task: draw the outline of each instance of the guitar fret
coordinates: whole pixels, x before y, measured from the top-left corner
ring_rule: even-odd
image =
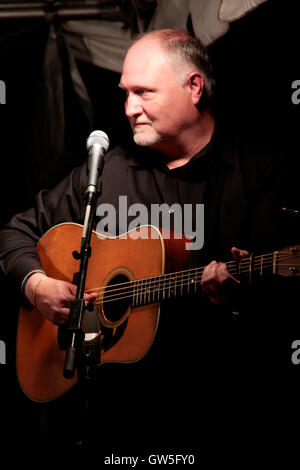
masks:
[[[150,278],[148,282],[148,284],[146,288],[147,298],[147,303],[150,303],[154,301],[153,294],[154,291],[153,286],[153,278]]]
[[[239,279],[241,276],[241,270],[242,262],[241,259],[238,263],[238,267],[237,267]]]
[[[194,274],[191,280],[192,285],[193,289],[193,293],[195,293],[195,279]]]
[[[135,297],[136,293],[135,295],[136,287],[136,281],[133,281],[132,285],[133,284],[132,298],[132,302],[131,305],[134,309],[135,305]]]
[[[183,293],[183,271],[181,273],[181,277],[180,290],[180,294],[182,297]]]
[[[143,287],[142,298],[143,300],[142,301],[144,306],[146,304],[147,292],[147,286],[148,280],[146,279],[144,279],[144,283]]]
[[[152,282],[150,277],[147,281],[146,279],[145,291],[144,300],[144,304],[150,303],[151,290],[151,286]]]
[[[137,280],[135,281],[134,294],[134,305],[135,307],[138,306],[138,295],[139,285],[139,281]]]
[[[163,279],[163,291],[162,289],[163,301],[165,298],[166,293],[165,291],[166,277],[164,274]]]
[[[152,302],[155,303],[155,289],[153,284],[151,287],[150,294],[152,294]]]
[[[143,284],[143,280],[140,281],[140,286],[139,301],[139,305],[142,305],[142,294]]]
[[[149,279],[145,279],[144,293],[143,297],[143,301],[144,305],[147,303],[148,289]]]
[[[138,296],[138,302],[137,302],[139,306],[141,304],[140,300],[142,285],[142,281],[139,281]]]
[[[252,282],[253,278],[253,272],[252,274],[253,268],[253,255],[251,252],[249,259],[249,282]]]
[[[245,258],[243,261],[244,266],[243,267],[242,272],[246,273],[245,274],[245,279],[246,279],[248,275],[248,281],[252,282],[251,281],[251,267],[252,265],[250,255],[249,258]]]
[[[261,255],[260,264],[260,275],[262,278],[263,274],[263,257],[265,256]]]
[[[199,282],[199,286],[201,281],[201,276],[199,276],[199,268],[197,268],[196,271],[195,287],[195,293],[197,292],[198,284]]]
[[[278,264],[278,256],[279,252],[277,251],[275,251],[273,257],[273,274],[277,274]]]
[[[159,278],[156,278],[155,280],[154,287],[155,293],[154,298],[157,300],[155,300],[156,302],[159,301],[159,288],[158,286]]]
[[[151,295],[151,280],[149,280],[149,286],[147,291],[148,297],[148,302],[150,305]]]
[[[139,282],[137,279],[135,282],[135,288],[134,299],[134,303],[135,307],[138,306],[138,296]]]

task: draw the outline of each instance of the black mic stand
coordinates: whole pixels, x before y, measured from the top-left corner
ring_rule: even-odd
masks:
[[[84,294],[88,263],[91,253],[91,248],[90,243],[95,217],[97,196],[100,194],[101,183],[99,177],[102,171],[103,165],[103,160],[99,161],[97,187],[94,185],[89,185],[87,189],[87,200],[85,217],[82,234],[80,252],[76,251],[73,252],[73,258],[80,260],[80,268],[79,272],[74,274],[73,282],[77,285],[76,299],[71,302],[69,320],[65,330],[68,346],[64,348],[66,352],[63,374],[65,378],[73,378],[76,367],[78,374],[78,383],[80,396],[83,400],[85,416],[83,430],[85,434],[82,439],[77,445],[87,450],[88,444],[87,434],[89,429],[89,406],[90,388],[95,378],[95,373],[100,360],[101,343],[98,346],[96,358],[89,348],[84,346],[84,332],[82,328],[85,313],[86,309],[85,305]],[[101,336],[101,330],[98,333],[99,343]]]

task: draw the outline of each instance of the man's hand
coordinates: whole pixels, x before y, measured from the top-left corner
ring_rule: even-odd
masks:
[[[30,277],[25,287],[25,294],[31,304],[34,305],[37,310],[51,322],[57,325],[67,322],[70,310],[71,301],[75,299],[77,286],[68,282],[48,277],[41,273],[36,273]],[[83,295],[86,302],[92,302],[96,299],[97,295],[95,292]]]
[[[223,303],[228,295],[229,295],[236,286],[240,284],[240,281],[230,275],[228,271],[225,263],[213,261],[206,266],[202,274],[201,282],[201,286],[203,291],[210,299],[213,303],[218,304]],[[249,255],[249,253],[245,250],[241,250],[235,247],[231,247],[231,252],[235,260],[239,260]]]

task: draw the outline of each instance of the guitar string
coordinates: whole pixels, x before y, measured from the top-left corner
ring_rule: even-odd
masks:
[[[165,291],[175,289],[175,294],[176,296],[176,291],[188,285],[191,286],[191,290],[197,287],[197,281],[199,284],[199,279],[201,279],[201,276],[196,276],[196,278],[193,278],[194,283],[189,282],[168,282],[170,284],[164,283],[163,287],[159,286],[152,289],[147,285],[140,285],[137,291],[134,295],[137,297],[144,295],[154,294],[161,291]],[[135,289],[134,285],[127,288],[132,290],[129,294],[126,292],[123,293],[124,295],[119,296],[119,290],[116,294],[108,295],[103,299],[101,301],[97,301],[96,304],[104,303],[116,300],[121,300],[132,297]],[[299,267],[300,265],[296,265]]]
[[[133,281],[141,281],[149,279],[154,279],[154,283],[159,276],[166,278],[176,276],[189,276],[195,272],[199,271],[203,271],[206,267],[196,267],[194,268],[188,269],[171,273],[162,274],[157,276],[153,276],[153,277],[136,280]],[[249,262],[250,258],[245,258],[239,261],[234,261],[226,263],[227,268],[231,269],[234,268],[235,270],[240,262],[240,268],[239,273],[243,270],[245,272],[249,272],[249,266],[250,266]],[[100,288],[95,288],[86,290],[85,292],[94,292],[98,290],[105,289],[114,290],[116,287],[121,286],[125,289],[127,285],[131,285],[132,281],[127,282],[123,282]],[[266,261],[266,258],[271,256],[273,260],[274,254],[272,253],[270,254],[264,255],[264,261],[263,259],[264,266],[268,262],[273,262],[272,260]],[[261,260],[254,260],[252,264],[252,267],[256,265],[261,265]],[[290,256],[290,253],[287,252],[287,255]],[[235,265],[231,268],[229,265]],[[286,253],[282,253],[282,257]],[[246,264],[246,266],[242,265]]]
[[[176,289],[186,285],[193,285],[191,281],[185,282],[180,282],[181,280],[178,283],[175,279],[170,279],[169,282],[165,282],[163,283],[163,287],[159,287],[159,289],[158,288],[158,283],[154,286],[154,290],[152,290],[153,287],[146,283],[142,284],[141,282],[139,286],[130,286],[126,289],[135,289],[135,287],[137,291],[136,295],[149,294],[156,292],[159,290],[166,290],[169,289],[176,288]],[[107,295],[105,301],[109,301],[115,297],[118,297],[120,293],[118,289],[116,294],[111,295]],[[200,277],[202,276],[197,276],[193,278],[193,282],[199,282]],[[254,270],[257,271],[259,270],[258,267]],[[125,298],[123,297],[119,297],[119,299]],[[160,284],[159,285],[161,285],[161,283],[159,280]],[[272,267],[271,264],[270,267]]]
[[[129,289],[134,289],[138,290],[139,294],[145,293],[149,293],[153,287],[157,290],[157,283],[164,284],[164,289],[170,288],[175,286],[177,287],[183,285],[191,284],[195,282],[199,282],[202,276],[201,271],[194,276],[187,276],[180,278],[169,277],[168,279],[159,276],[154,278],[148,278],[131,281],[130,283],[126,283],[125,287],[120,284],[123,287],[119,288],[108,289],[104,287],[94,290],[94,292],[101,291],[111,294],[106,296],[107,301],[114,298],[119,296],[121,290],[126,291]],[[229,270],[230,274],[249,274],[249,269],[245,270],[241,270],[239,273],[235,270]],[[260,271],[260,266],[255,266],[257,267],[253,267],[253,272]],[[273,268],[273,263],[269,263],[267,268]],[[294,267],[299,267],[299,265],[293,264]],[[111,292],[116,292],[112,294]],[[148,281],[151,279],[151,282]]]
[[[121,290],[125,290],[132,286],[133,283],[147,283],[147,288],[151,288],[151,284],[155,284],[159,281],[164,283],[174,280],[179,283],[187,277],[192,277],[194,273],[197,275],[202,274],[204,267],[193,268],[189,270],[185,270],[177,272],[160,275],[148,278],[140,279],[98,288],[89,289],[84,292],[99,292],[103,291],[110,292],[115,291],[119,294]],[[242,259],[244,260],[231,262],[227,264],[227,270],[232,274],[243,274],[249,272],[248,259]],[[267,268],[273,266],[273,260],[266,261],[265,257],[266,258],[271,255],[264,255],[263,268]],[[261,269],[261,260],[255,260],[252,264],[252,269],[255,270]],[[282,261],[285,254],[280,254],[281,260]],[[234,264],[235,266],[228,268],[228,264]],[[240,262],[240,269],[237,268],[237,266]],[[290,253],[287,253],[289,259],[290,257]],[[247,266],[243,266],[246,262]],[[273,259],[273,253],[272,256]]]
[[[196,273],[196,276],[187,275],[179,277],[171,276],[172,277],[157,276],[157,277],[134,280],[128,283],[124,283],[125,287],[121,284],[119,285],[123,287],[116,288],[113,286],[106,286],[112,288],[110,289],[104,287],[94,290],[94,292],[104,290],[107,292],[113,292],[115,291],[119,294],[121,290],[125,290],[132,287],[134,285],[137,287],[141,287],[144,283],[149,290],[153,285],[157,285],[158,282],[167,284],[173,282],[175,285],[180,284],[187,278],[192,281],[199,279],[202,270]],[[238,273],[236,269],[229,269],[229,273],[236,275],[245,274],[249,274],[249,269],[241,269]],[[258,265],[253,267],[253,271],[258,271],[262,268]],[[263,267],[268,268],[273,267],[273,263],[268,263]],[[281,266],[290,266],[289,264],[285,265],[281,264]],[[300,266],[293,264],[294,268]]]
[[[137,298],[141,296],[149,295],[159,293],[159,292],[169,290],[175,287],[175,286],[176,285],[172,286],[158,288],[154,291],[150,292],[146,290],[141,290],[136,293],[135,296]],[[112,299],[106,299],[106,298],[100,301],[95,302],[96,305],[113,301],[117,301],[126,299],[130,299],[133,297],[133,293],[132,293],[128,295],[123,295],[119,297],[116,297]],[[180,287],[180,288],[185,286],[188,285],[192,285],[189,283],[183,283]],[[176,297],[177,293],[178,292],[172,292],[172,295]],[[160,301],[158,300],[154,300],[153,303]],[[191,290],[195,290],[195,288],[191,288]],[[148,303],[152,303],[150,302],[145,302]],[[167,294],[166,297],[168,297]],[[195,283],[194,286],[196,285]]]

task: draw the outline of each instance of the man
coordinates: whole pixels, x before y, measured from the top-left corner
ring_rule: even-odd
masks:
[[[102,176],[102,191],[97,204],[113,204],[119,221],[119,195],[127,195],[128,205],[142,203],[151,211],[151,204],[192,204],[205,204],[204,250],[191,250],[187,266],[207,264],[202,276],[202,288],[212,302],[198,299],[166,306],[166,315],[158,330],[159,353],[155,345],[143,362],[134,369],[117,369],[117,378],[102,383],[109,383],[112,405],[116,402],[122,427],[118,428],[118,439],[122,439],[122,435],[131,416],[117,400],[126,382],[127,386],[125,405],[135,403],[136,434],[141,427],[138,410],[145,414],[148,443],[151,416],[160,417],[159,431],[156,437],[160,443],[165,433],[170,433],[170,442],[187,444],[185,438],[194,432],[186,430],[193,409],[196,415],[203,407],[203,398],[196,404],[198,378],[207,376],[211,364],[218,359],[212,343],[221,339],[225,321],[212,306],[224,300],[239,281],[230,276],[222,260],[230,257],[230,251],[235,258],[246,256],[248,251],[236,249],[236,245],[250,250],[279,240],[280,219],[278,212],[282,200],[277,162],[272,158],[261,155],[242,143],[230,130],[218,124],[213,111],[214,79],[206,52],[198,41],[184,32],[173,30],[164,30],[151,33],[141,38],[129,49],[124,62],[120,85],[125,94],[125,111],[130,123],[136,145],[112,150],[107,156]],[[52,226],[65,221],[83,222],[86,173],[85,166],[76,169],[52,191],[38,193],[36,207],[14,217],[0,233],[0,265],[4,275],[13,277],[19,284],[29,302],[52,323],[59,324],[67,322],[71,300],[75,297],[75,286],[67,282],[47,277],[39,261],[35,248],[37,240]],[[155,400],[146,413],[140,394],[136,395],[136,369],[143,379],[139,384],[144,393],[154,394]],[[205,312],[206,329],[198,329],[199,319],[196,314],[201,305],[213,313],[210,319]],[[181,405],[172,412],[168,392],[168,382],[172,383],[172,392]],[[159,396],[155,396],[158,385],[154,379],[158,361],[162,367],[159,375],[162,386]],[[204,380],[204,396],[209,396],[208,381]],[[96,294],[85,294],[86,301],[93,301]],[[127,231],[127,227],[118,226],[117,232]],[[233,305],[229,302],[227,311],[232,312]],[[210,354],[203,356],[208,345]],[[230,353],[223,352],[228,360]]]
[[[213,93],[214,81],[212,77],[209,63],[203,49],[199,49],[199,45],[194,40],[194,60],[199,60],[199,65],[178,57],[177,51],[167,51],[162,46],[164,41],[172,43],[176,38],[184,40],[188,36],[179,32],[166,31],[148,35],[135,44],[129,51],[125,60],[120,86],[126,92],[125,110],[134,134],[134,139],[137,145],[146,146],[157,150],[165,159],[164,163],[169,170],[183,167],[196,155],[207,146],[211,139],[215,128],[215,120],[211,110],[208,106],[202,106],[202,100],[208,102]],[[34,272],[36,267],[38,271],[42,271],[42,267],[37,265],[35,260],[27,273],[22,282],[25,295],[31,304],[36,305],[39,311],[51,321],[57,324],[67,321],[70,302],[76,291],[75,286],[66,282],[45,277],[44,272]],[[95,296],[91,294],[86,296],[86,301],[92,301]],[[223,273],[224,265],[219,264],[218,269]],[[210,269],[216,271],[215,263]],[[202,108],[199,112],[198,105]]]

